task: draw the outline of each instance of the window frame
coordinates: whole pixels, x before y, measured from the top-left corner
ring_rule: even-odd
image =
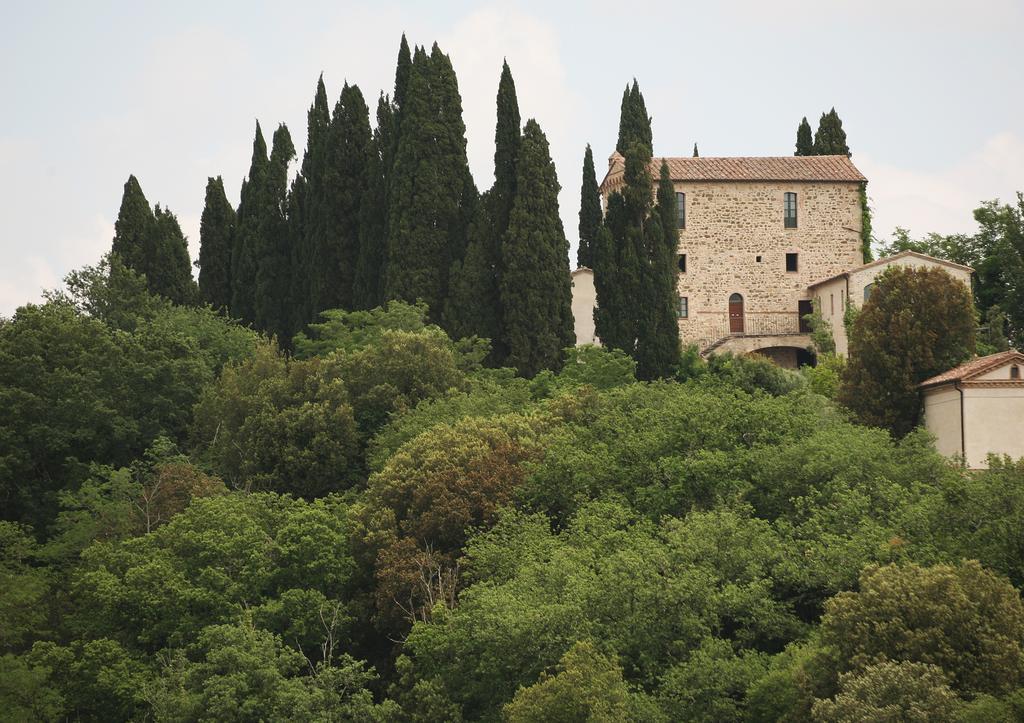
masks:
[[[688,319],[688,296],[677,296],[677,319]]]
[[[784,229],[798,229],[798,198],[796,192],[784,192],[783,204],[784,216]]]
[[[787,273],[799,273],[799,252],[786,252],[785,257],[785,268]],[[792,269],[790,262],[792,259]]]
[[[687,273],[687,253],[681,253],[677,255],[677,266],[679,273]]]
[[[686,193],[684,192],[676,191],[677,211],[677,230],[686,230]]]

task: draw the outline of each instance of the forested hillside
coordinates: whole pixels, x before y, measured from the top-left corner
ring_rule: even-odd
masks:
[[[282,124],[267,142],[257,125],[251,166],[236,207],[219,177],[207,181],[198,284],[191,277],[184,237],[172,212],[150,204],[134,175],[126,185],[110,255],[68,276],[64,288],[0,321],[0,720],[136,721],[1010,721],[1024,719],[1024,460],[992,459],[988,471],[970,472],[939,455],[921,427],[918,382],[973,355],[978,324],[969,290],[941,272],[898,270],[881,276],[860,315],[849,314],[851,348],[863,351],[848,365],[829,351],[830,331],[811,317],[820,364],[793,373],[756,357],[711,356],[680,348],[672,310],[676,209],[666,172],[652,197],[650,120],[636,81],[624,93],[619,138],[629,181],[603,218],[590,147],[584,160],[580,261],[615,271],[623,285],[600,288],[604,347],[572,347],[567,241],[556,207],[559,184],[544,133],[533,119],[522,122],[508,65],[498,81],[494,184],[481,194],[468,173],[458,85],[441,49],[410,48],[402,38],[393,96],[378,98],[374,127],[361,91],[346,83],[333,109],[318,82],[299,172],[288,175],[296,144]],[[989,205],[987,325],[980,343],[996,349],[1020,338],[1021,208]],[[834,109],[813,141],[804,121],[797,153],[849,152]],[[995,274],[994,248],[1008,260],[1005,275]]]
[[[684,360],[675,379],[636,382],[634,361],[622,353],[586,348],[571,351],[562,370],[525,377],[485,366],[486,342],[453,339],[427,321],[425,309],[396,302],[369,312],[333,312],[298,339],[290,359],[264,338],[208,310],[175,306],[148,293],[140,277],[116,264],[74,274],[68,292],[0,323],[0,482],[3,491],[0,710],[11,720],[257,720],[848,720],[893,710],[923,711],[929,720],[1012,720],[1024,705],[1024,611],[1017,588],[1024,582],[1024,465],[995,461],[990,471],[969,475],[940,458],[920,431],[895,442],[886,431],[852,424],[841,409],[811,390],[822,380],[749,359]]]

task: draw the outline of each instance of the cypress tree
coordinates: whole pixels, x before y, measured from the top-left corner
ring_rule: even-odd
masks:
[[[345,83],[335,108],[327,134],[324,168],[323,190],[314,255],[315,268],[310,268],[312,308],[314,313],[331,308],[353,309],[353,290],[359,251],[359,220],[371,134],[368,109],[358,86]]]
[[[453,338],[463,338],[475,335],[493,341],[489,361],[499,365],[504,358],[505,349],[502,337],[501,315],[498,268],[501,260],[494,255],[500,252],[501,246],[494,243],[494,229],[496,225],[488,211],[492,207],[491,190],[482,196],[475,219],[469,228],[469,240],[464,258],[453,262],[450,275],[448,296],[445,307],[445,328]]]
[[[616,146],[616,150],[624,156],[633,144],[640,143],[649,149],[653,149],[651,126],[651,120],[647,113],[645,102],[635,78],[631,87],[627,85],[624,92],[620,110],[619,134]]]
[[[388,256],[385,285],[386,298],[427,302],[431,321],[439,321],[443,313],[451,262],[461,257],[466,241],[467,230],[476,199],[466,157],[465,129],[457,83],[450,61],[435,44],[429,57],[422,48],[417,48],[414,55],[399,126],[399,138],[389,192],[389,211]]]
[[[268,164],[267,148],[260,125],[257,120],[251,164],[247,178],[242,181],[241,196],[236,221],[237,232],[232,257],[232,292],[231,313],[234,317],[250,323],[255,319],[256,250],[258,243],[260,202]]]
[[[526,123],[520,148],[517,178],[517,193],[510,215],[508,233],[502,248],[502,275],[500,281],[504,335],[508,350],[507,362],[523,376],[531,377],[543,369],[557,369],[561,364],[563,348],[573,345],[574,337],[571,310],[571,294],[568,270],[568,245],[559,215],[557,195],[560,187],[550,155],[547,140],[536,121],[531,119]]]
[[[296,331],[302,329],[313,317],[311,290],[311,273],[317,266],[314,251],[316,244],[317,225],[323,194],[324,154],[327,132],[330,122],[330,111],[322,73],[318,80],[313,102],[307,113],[307,142],[300,168],[293,182],[289,196],[289,231],[291,238],[291,281],[290,296],[292,311],[291,328]]]
[[[698,147],[696,143],[695,142],[693,149],[692,157],[696,158],[699,157]]]
[[[827,113],[823,113],[820,119],[818,129],[815,135],[813,145],[814,155],[851,155],[847,142],[846,134],[842,127],[842,122],[834,108]]]
[[[131,174],[124,185],[123,194],[117,219],[115,223],[115,232],[112,244],[112,253],[118,255],[125,266],[143,274],[146,272],[147,261],[145,251],[146,240],[154,220],[154,214],[135,176]]]
[[[376,125],[367,156],[364,185],[359,217],[359,251],[353,290],[353,307],[357,309],[371,309],[384,303],[383,275],[386,262],[387,236],[387,188],[392,158],[394,111],[389,99],[382,93],[379,97],[376,116]]]
[[[804,117],[798,127],[797,135],[795,156],[808,156],[815,155],[811,129],[806,117]]]
[[[287,189],[288,167],[296,152],[286,125],[282,123],[274,133],[271,153],[264,178],[258,214],[258,229],[255,259],[255,295],[254,320],[257,327],[276,337],[282,346],[290,344],[291,332],[290,323],[292,318],[289,294],[291,286],[291,252],[287,213]]]
[[[503,63],[497,95],[497,119],[495,133],[495,180],[491,195],[495,236],[497,243],[504,236],[507,230],[509,216],[516,192],[517,160],[521,138],[521,120],[514,82],[507,61]]]
[[[198,297],[198,289],[191,274],[191,266],[186,239],[175,215],[158,204],[155,208],[153,221],[147,235],[146,252],[147,264],[146,275],[149,289],[152,293],[160,295],[177,304],[194,304]]]
[[[203,301],[209,304],[216,309],[229,309],[231,297],[231,255],[235,232],[236,212],[226,197],[222,177],[208,178],[205,195],[205,201],[200,224],[199,287]]]
[[[602,221],[602,210],[592,151],[589,143],[586,147],[583,165],[581,192],[581,205],[579,215],[579,245],[577,255],[577,267],[593,268],[594,261],[593,254],[593,249]]]
[[[676,196],[667,163],[662,159],[657,195],[657,205],[644,223],[644,234],[646,257],[644,267],[645,275],[641,322],[638,327],[637,352],[637,370],[639,378],[648,380],[670,376],[675,372],[680,360],[680,343],[676,308],[678,296],[677,279],[678,268],[675,260],[678,243]]]
[[[402,34],[396,66],[395,83],[393,96],[395,124],[399,124],[401,119],[401,112],[405,105],[412,68],[412,57],[405,33]]]

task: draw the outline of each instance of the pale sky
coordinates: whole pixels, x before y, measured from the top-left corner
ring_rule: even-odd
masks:
[[[317,77],[323,71],[332,107],[344,80],[359,85],[373,110],[379,90],[391,91],[399,39],[404,30],[411,44],[439,43],[454,63],[462,94],[471,169],[481,191],[491,185],[496,90],[503,56],[513,69],[523,120],[534,116],[548,135],[563,191],[559,200],[567,235],[575,249],[582,155],[587,142],[593,145],[600,180],[615,141],[622,88],[636,76],[652,116],[655,156],[689,155],[696,141],[703,155],[790,155],[801,116],[816,126],[819,115],[835,105],[845,125],[855,164],[868,177],[877,235],[886,238],[898,224],[915,234],[969,232],[975,228],[971,212],[983,198],[1009,199],[1024,186],[1024,3],[1019,0],[781,0],[581,2],[227,2],[7,2],[0,17],[0,316],[56,287],[67,271],[95,262],[109,249],[124,180],[134,172],[151,203],[159,202],[178,214],[195,259],[206,177],[221,174],[234,204],[248,164],[255,119],[261,120],[268,139],[279,121],[287,123],[300,150]]]

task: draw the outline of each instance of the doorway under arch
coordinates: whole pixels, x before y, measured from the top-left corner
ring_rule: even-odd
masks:
[[[742,295],[738,293],[733,293],[729,298],[729,329],[731,334],[743,334],[745,329],[744,310],[744,300]]]

